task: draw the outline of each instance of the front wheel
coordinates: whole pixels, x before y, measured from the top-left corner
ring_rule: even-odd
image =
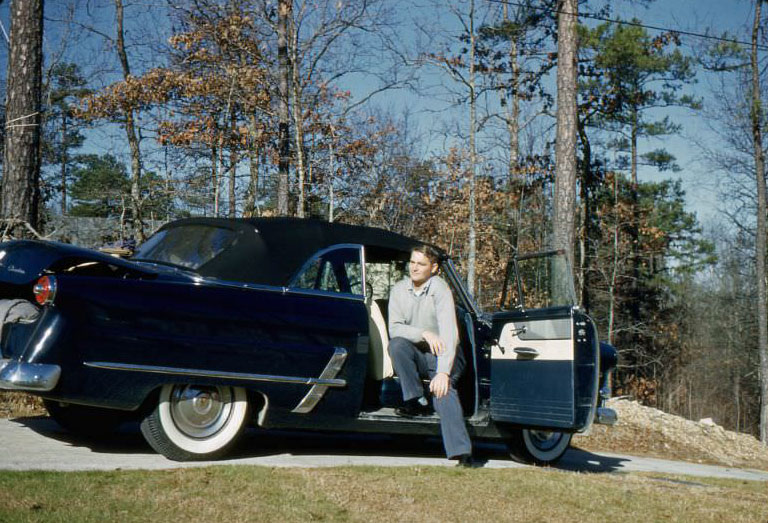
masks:
[[[571,433],[525,429],[508,429],[507,443],[511,457],[518,461],[540,465],[550,465],[555,463],[562,457],[569,447],[572,437]]]
[[[225,454],[237,440],[247,423],[248,404],[245,389],[237,387],[185,385],[166,385],[161,388],[157,406],[141,423],[141,432],[152,448],[169,459],[177,461],[195,461],[216,459]]]

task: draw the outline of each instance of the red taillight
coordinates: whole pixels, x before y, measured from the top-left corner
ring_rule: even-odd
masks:
[[[55,298],[57,286],[55,276],[41,276],[35,284],[33,288],[33,293],[38,304],[43,305],[52,304]]]

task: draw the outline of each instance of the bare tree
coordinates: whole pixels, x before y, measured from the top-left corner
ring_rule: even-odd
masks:
[[[474,296],[476,289],[477,239],[476,186],[480,161],[477,148],[479,124],[477,114],[479,91],[477,77],[477,42],[476,21],[479,13],[474,0],[467,4],[460,2],[451,2],[446,7],[460,27],[460,32],[457,39],[455,34],[449,33],[444,41],[435,40],[433,23],[417,27],[421,33],[430,40],[425,46],[431,51],[420,53],[420,63],[435,66],[447,73],[456,86],[439,85],[437,96],[446,98],[450,106],[460,105],[468,108],[467,133],[469,149],[468,154],[469,164],[467,168],[465,182],[469,192],[467,201],[468,215],[466,261],[467,287]],[[444,6],[444,2],[436,2],[430,7],[437,12]],[[457,45],[461,46],[458,52],[451,51]]]
[[[11,232],[18,225],[24,222],[35,229],[38,224],[41,116],[43,9],[43,0],[14,0],[11,5],[11,25],[10,54],[8,63],[4,163],[4,170],[0,192],[0,213],[7,222],[6,232]]]
[[[757,50],[761,16],[761,6],[764,0],[756,0],[751,39],[751,49],[750,58],[752,91],[751,96],[750,116],[754,154],[755,173],[757,189],[757,213],[755,249],[756,271],[756,278],[758,301],[757,313],[758,317],[758,342],[760,358],[761,409],[760,414],[760,440],[764,443],[768,443],[768,312],[766,285],[766,186],[762,130],[762,109]]]
[[[278,215],[287,215],[289,211],[288,204],[289,182],[290,146],[289,126],[290,120],[289,95],[289,88],[292,72],[289,61],[288,47],[289,41],[289,24],[292,19],[292,0],[279,0],[278,5],[277,40],[279,69],[278,74],[279,105],[278,112],[279,121],[278,132],[279,163],[278,170],[277,209]]]
[[[470,169],[469,174],[469,220],[467,266],[467,287],[472,295],[476,295],[476,287],[475,283],[476,275],[477,250],[476,239],[477,234],[476,217],[476,185],[478,162],[476,141],[477,121],[477,107],[475,61],[476,44],[475,25],[475,2],[471,0],[469,10],[469,25],[468,29],[469,37],[469,69],[468,80],[470,111],[469,120]]]
[[[317,150],[311,146],[319,136],[316,121],[326,122],[321,126],[329,130],[328,121],[335,116],[347,115],[376,95],[399,85],[401,80],[381,71],[391,59],[390,52],[382,42],[390,32],[390,8],[380,0],[362,0],[357,2],[339,3],[333,0],[311,1],[293,0],[292,15],[288,23],[289,83],[292,120],[293,159],[297,183],[296,215],[304,218],[312,197],[323,184],[316,186],[312,171],[317,165]],[[343,91],[336,90],[345,77],[353,74],[363,74],[368,78],[377,78],[377,85],[355,102],[340,105],[335,96],[345,97]],[[319,151],[328,151],[327,147],[321,146]]]
[[[141,188],[142,166],[138,132],[136,126],[133,108],[126,108],[124,116],[124,128],[130,149],[131,167],[131,204],[133,224],[133,228],[137,241],[142,242],[146,239],[141,212]],[[124,8],[122,0],[114,0],[116,12],[116,35],[115,44],[121,67],[124,80],[129,80],[131,73],[127,55],[124,37]]]

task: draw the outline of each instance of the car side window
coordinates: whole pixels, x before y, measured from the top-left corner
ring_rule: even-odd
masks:
[[[361,251],[359,247],[346,246],[330,249],[319,253],[307,262],[293,279],[290,286],[294,288],[317,290],[330,292],[347,293],[362,295],[363,293],[361,262]]]
[[[374,300],[388,300],[392,287],[408,273],[404,268],[404,262],[397,260],[391,261],[379,261],[366,264],[366,281],[370,288],[370,297]]]

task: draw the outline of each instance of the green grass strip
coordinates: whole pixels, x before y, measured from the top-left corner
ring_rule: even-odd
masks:
[[[160,471],[67,472],[0,472],[0,521],[237,521],[473,521],[768,521],[768,483],[745,481],[628,474],[584,474],[537,469],[488,469],[466,470],[438,467],[348,467],[313,469],[270,468],[254,466],[218,466]]]

